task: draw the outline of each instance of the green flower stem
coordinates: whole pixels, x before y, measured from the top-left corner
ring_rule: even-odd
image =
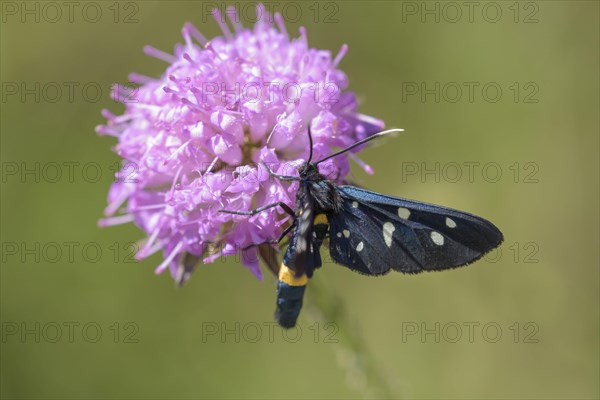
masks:
[[[311,280],[308,286],[308,292],[305,298],[306,306],[303,315],[313,323],[317,321],[323,324],[333,323],[338,329],[334,340],[337,339],[336,353],[338,365],[345,370],[347,383],[351,389],[361,392],[364,398],[399,398],[393,394],[390,385],[390,381],[382,375],[369,351],[367,344],[360,333],[360,328],[356,322],[352,320],[347,312],[342,298],[330,289],[324,274],[320,274],[319,279]]]

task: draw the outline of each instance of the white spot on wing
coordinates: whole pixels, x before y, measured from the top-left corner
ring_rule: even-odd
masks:
[[[342,236],[342,233],[340,232],[339,232],[335,235],[339,238],[343,237]]]
[[[444,237],[439,233],[435,231],[430,232],[430,236],[432,240],[436,245],[441,246],[444,244]]]
[[[307,246],[306,247],[307,243],[305,239],[301,237],[298,242],[297,249],[301,252],[305,251]]]
[[[392,236],[395,229],[394,225],[390,222],[386,222],[383,226],[383,237],[385,242],[388,247],[391,247],[392,243]]]
[[[410,210],[407,210],[409,209],[403,207],[399,207],[397,212],[399,217],[406,220],[410,217]]]
[[[447,216],[445,221],[447,226],[451,228],[455,228],[457,225],[455,221],[448,217]]]
[[[349,238],[350,236],[350,231],[348,230],[343,230],[343,234],[345,238]]]
[[[361,252],[363,250],[364,246],[363,242],[362,241],[357,245],[356,250],[357,252]]]
[[[352,207],[354,208],[358,208],[358,203],[357,201],[353,201],[352,203]]]

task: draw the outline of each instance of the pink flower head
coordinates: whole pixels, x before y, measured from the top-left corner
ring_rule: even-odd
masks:
[[[148,46],[144,49],[147,54],[170,64],[158,80],[132,73],[129,80],[140,85],[136,90],[115,85],[113,96],[123,102],[126,108],[123,115],[116,116],[104,109],[107,124],[97,128],[98,133],[114,136],[119,140],[115,150],[123,159],[123,167],[108,194],[107,217],[99,222],[103,226],[132,221],[147,233],[148,237],[136,256],[141,259],[161,250],[165,260],[155,269],[158,274],[168,268],[179,283],[188,278],[190,267],[199,262],[210,263],[220,256],[241,255],[241,262],[258,277],[262,278],[254,245],[276,239],[289,222],[289,217],[278,208],[273,208],[251,217],[223,213],[218,210],[247,211],[281,200],[294,208],[296,185],[270,177],[262,163],[281,175],[297,175],[297,168],[309,157],[309,144],[307,130],[310,124],[314,145],[314,159],[320,159],[382,129],[382,122],[358,113],[355,94],[347,91],[348,78],[337,66],[348,49],[345,44],[333,59],[330,52],[309,47],[305,28],[300,28],[299,38],[289,38],[280,14],[275,15],[273,25],[263,6],[259,5],[256,14],[262,17],[253,29],[245,29],[232,18],[233,33],[216,10],[214,15],[224,34],[209,42],[191,23],[185,24],[182,31],[185,43],[176,45],[173,56]],[[342,183],[349,172],[348,157],[355,157],[347,153],[321,164],[321,172]]]

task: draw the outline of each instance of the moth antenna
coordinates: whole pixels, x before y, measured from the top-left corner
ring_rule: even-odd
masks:
[[[344,149],[330,155],[322,159],[314,164],[318,164],[327,160],[334,157],[347,152],[358,146],[368,142],[374,139],[391,133],[398,132],[402,132],[405,130],[398,128],[392,129],[380,132],[361,140]],[[311,140],[311,158],[312,156],[312,138]],[[310,136],[310,129],[309,131],[309,138]]]
[[[308,133],[310,149],[309,157],[307,163],[308,165],[311,161],[313,156],[313,141],[310,126],[309,124],[308,129]]]

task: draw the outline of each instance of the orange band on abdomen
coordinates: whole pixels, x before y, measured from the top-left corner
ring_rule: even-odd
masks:
[[[304,273],[301,277],[296,277],[295,272],[290,269],[284,264],[282,262],[279,274],[279,280],[291,286],[305,286],[308,282],[308,278]]]

